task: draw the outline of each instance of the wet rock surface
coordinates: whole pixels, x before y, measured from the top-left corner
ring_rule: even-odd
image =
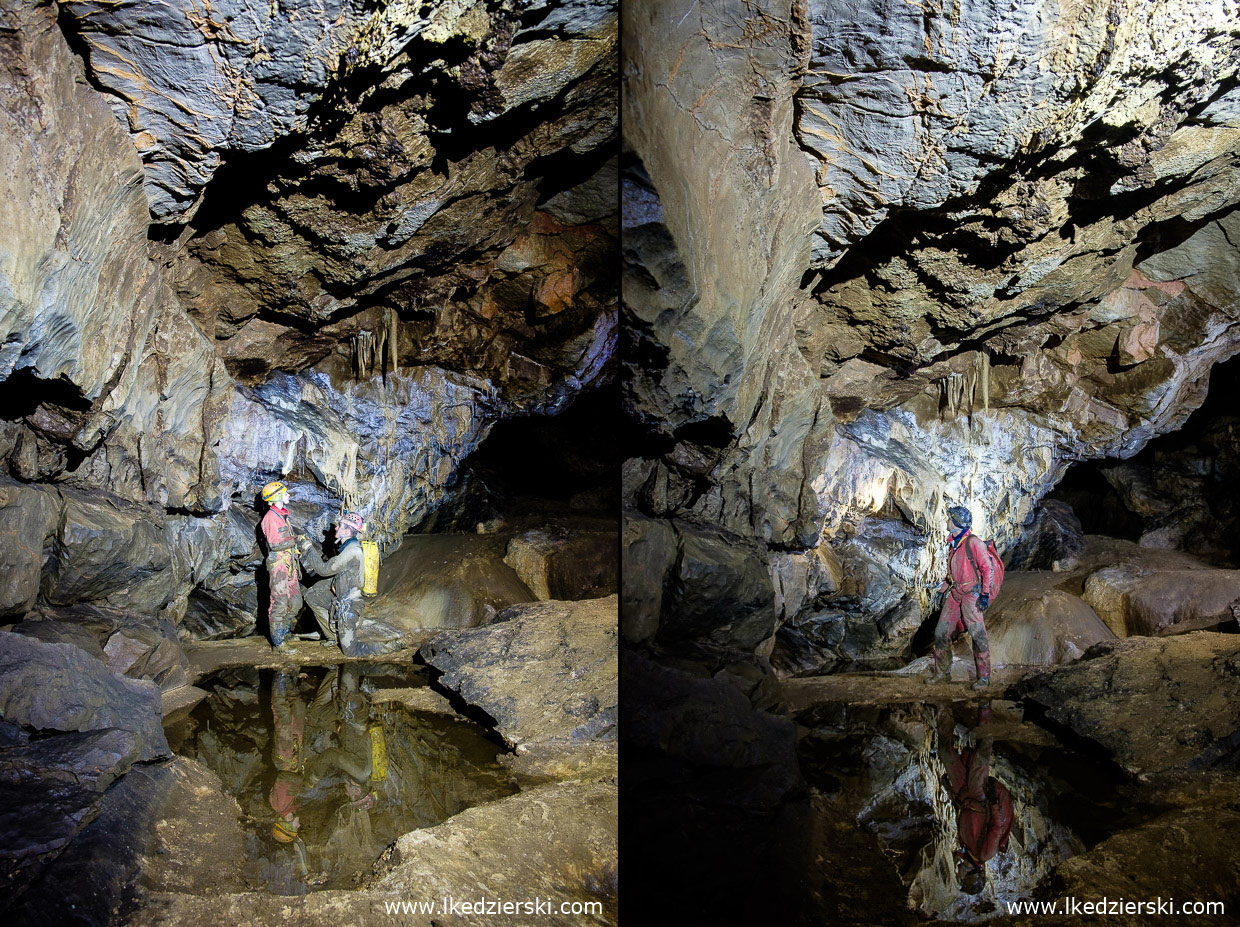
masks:
[[[383,864],[384,875],[365,889],[353,892],[323,891],[299,898],[281,898],[251,893],[198,895],[158,893],[132,918],[130,923],[156,925],[207,925],[238,920],[261,925],[285,924],[291,917],[304,924],[338,924],[342,918],[362,917],[370,924],[431,924],[444,922],[443,897],[472,902],[553,898],[552,910],[539,913],[539,919],[551,924],[617,923],[616,799],[614,786],[604,782],[547,784],[464,812],[448,822],[401,838]],[[433,913],[389,910],[393,899],[425,901],[439,906]],[[598,903],[600,914],[559,912],[562,902]],[[459,913],[455,921],[481,925],[493,921],[495,914]]]
[[[1039,705],[1049,719],[1104,747],[1120,766],[1134,774],[1179,769],[1235,768],[1239,721],[1236,716],[1237,676],[1235,671],[1240,642],[1235,635],[1198,632],[1167,639],[1130,639],[1097,645],[1082,662],[1021,683],[1017,690],[1028,701]],[[1160,719],[1156,725],[1149,722],[1150,716]]]
[[[168,756],[168,746],[159,722],[161,716],[159,690],[153,683],[116,676],[101,662],[70,644],[51,644],[9,632],[0,632],[0,712],[6,721],[39,730],[64,731],[92,731],[116,728],[134,734],[138,758],[145,760]]]
[[[615,596],[572,603],[554,602],[515,606],[498,615],[496,623],[477,630],[439,634],[418,651],[424,660],[442,673],[437,683],[456,692],[469,704],[478,707],[495,719],[497,732],[521,754],[556,745],[582,745],[592,741],[614,741],[617,734],[617,698],[618,655],[616,622],[617,602]]]

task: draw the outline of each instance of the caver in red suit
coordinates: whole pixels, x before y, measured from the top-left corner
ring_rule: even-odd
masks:
[[[952,507],[948,512],[953,532],[949,544],[948,577],[938,589],[947,593],[935,631],[934,653],[936,678],[947,678],[950,672],[952,639],[962,631],[967,631],[971,639],[977,675],[977,686],[985,686],[989,683],[990,663],[989,645],[982,610],[988,606],[992,585],[992,567],[985,543],[971,532],[971,513],[962,507]]]
[[[957,751],[950,728],[945,732],[940,728],[940,750],[946,769],[946,785],[953,803],[957,809],[957,830],[960,847],[962,885],[971,895],[981,891],[982,871],[984,863],[1006,849],[1014,817],[1014,805],[1008,788],[989,774],[993,752],[993,739],[983,738],[976,747]]]

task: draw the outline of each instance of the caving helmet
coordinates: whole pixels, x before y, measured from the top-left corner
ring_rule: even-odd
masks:
[[[282,493],[288,491],[287,485],[280,481],[272,481],[264,486],[261,494],[264,501],[270,504]]]
[[[972,521],[972,516],[970,510],[962,506],[952,506],[947,509],[947,513],[952,522],[959,528],[966,529],[971,527]]]
[[[282,818],[278,818],[273,824],[272,829],[272,836],[280,843],[291,843],[297,838],[300,822],[295,816],[291,822],[286,821]]]
[[[344,532],[351,536],[356,536],[362,534],[365,527],[364,521],[361,515],[355,512],[346,512],[341,518],[338,524],[338,533]]]

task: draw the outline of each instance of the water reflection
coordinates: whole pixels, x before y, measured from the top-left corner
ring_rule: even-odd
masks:
[[[195,758],[215,771],[241,806],[247,831],[248,879],[258,887],[284,894],[300,894],[318,887],[351,887],[392,841],[408,831],[436,824],[469,807],[516,791],[496,757],[501,750],[478,725],[463,719],[416,712],[382,698],[383,690],[416,684],[409,667],[348,664],[330,668],[227,671],[201,685],[211,693],[171,738],[178,753]]]
[[[1005,912],[1004,902],[1031,897],[1034,889],[1060,861],[1083,851],[1084,846],[1058,805],[1058,794],[1073,787],[1051,773],[1046,735],[1023,723],[1013,706],[970,705],[950,706],[919,703],[887,706],[823,706],[801,752],[806,775],[843,819],[851,819],[874,837],[906,890],[909,909],[924,916],[952,922],[978,922]]]

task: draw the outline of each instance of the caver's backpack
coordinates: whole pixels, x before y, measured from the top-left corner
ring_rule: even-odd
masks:
[[[363,595],[372,596],[377,595],[380,559],[378,544],[372,541],[361,541],[364,557],[364,574]]]
[[[992,603],[998,595],[1005,576],[1005,567],[993,539],[985,541],[986,554],[991,558],[992,572],[992,579],[989,597]],[[972,553],[972,545],[966,542],[966,554],[974,570],[975,581],[981,583],[981,573]]]

